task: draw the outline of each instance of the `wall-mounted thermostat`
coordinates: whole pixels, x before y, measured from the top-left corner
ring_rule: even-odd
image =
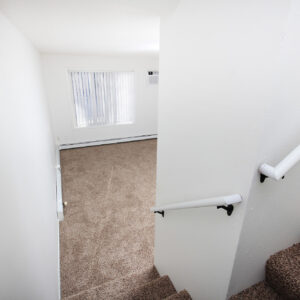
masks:
[[[148,79],[150,84],[158,84],[159,80],[159,71],[148,71]]]

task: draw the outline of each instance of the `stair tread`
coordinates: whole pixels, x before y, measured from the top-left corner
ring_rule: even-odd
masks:
[[[131,295],[135,292],[137,286],[142,286],[154,280],[160,278],[155,266],[147,271],[139,274],[129,275],[122,278],[115,279],[98,286],[89,289],[73,295],[63,298],[63,300],[89,300],[110,299],[119,300],[130,299]]]
[[[292,299],[300,299],[300,242],[286,249],[272,255],[269,259],[266,264],[266,280],[271,287],[279,294],[287,298]]]
[[[159,278],[158,278],[143,286],[136,289],[129,299],[132,300],[160,300],[166,298],[171,295],[177,292],[173,285],[169,277],[167,276],[163,276]]]
[[[192,300],[191,296],[189,294],[186,290],[183,290],[178,293],[172,295],[164,299],[167,300]]]
[[[96,300],[103,299],[126,300],[161,300],[177,292],[174,287],[168,276],[159,277],[143,285],[140,285],[141,282],[135,281],[136,276],[122,278],[122,282],[118,281],[113,283],[109,282],[105,285],[90,289],[81,293],[64,298],[63,300]]]
[[[238,294],[231,297],[230,300],[283,300],[268,284],[267,282],[263,281],[262,281],[243,291]]]

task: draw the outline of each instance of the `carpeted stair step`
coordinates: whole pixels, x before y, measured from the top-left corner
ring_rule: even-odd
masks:
[[[161,300],[167,298],[167,297],[176,293],[176,290],[173,285],[169,277],[167,276],[163,276],[143,286],[136,289],[132,295],[131,300]]]
[[[258,283],[247,289],[243,291],[238,294],[231,297],[230,300],[283,300],[265,281],[261,281],[263,282]]]
[[[164,299],[167,300],[192,300],[191,296],[189,294],[186,290],[184,290],[172,295]]]
[[[300,244],[296,244],[291,247],[285,250],[279,252],[275,254],[270,257],[266,264],[266,280],[271,287],[279,294],[283,296],[286,299],[300,299]]]
[[[135,295],[137,286],[143,286],[148,283],[152,282],[154,280],[159,278],[159,275],[155,267],[150,269],[139,274],[134,274],[112,280],[102,284],[98,286],[93,287],[84,291],[71,295],[67,297],[63,297],[62,300],[97,300],[104,299],[125,300],[131,299]]]

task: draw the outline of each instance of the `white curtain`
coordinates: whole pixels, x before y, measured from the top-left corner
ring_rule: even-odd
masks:
[[[73,90],[73,96],[75,108],[77,127],[85,127],[99,125],[108,125],[132,123],[134,122],[134,72],[70,72]]]

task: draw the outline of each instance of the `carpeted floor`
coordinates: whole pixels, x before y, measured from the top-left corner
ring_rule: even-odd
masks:
[[[84,299],[80,295],[92,293],[98,289],[98,300],[101,293],[104,299],[113,293],[114,288],[124,292],[131,277],[135,281],[148,281],[157,277],[157,273],[153,268],[154,224],[154,216],[148,209],[154,205],[155,198],[156,150],[156,140],[143,141],[82,148],[61,151],[61,158],[63,189],[63,201],[67,201],[68,205],[65,211],[65,219],[60,224],[61,285],[62,298],[69,299]]]

